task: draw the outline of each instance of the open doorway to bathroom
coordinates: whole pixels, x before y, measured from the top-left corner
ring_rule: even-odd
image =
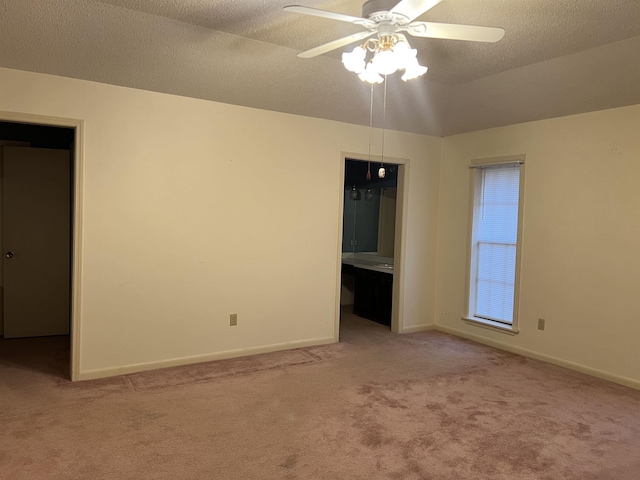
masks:
[[[382,164],[346,157],[344,171],[344,187],[343,210],[340,307],[341,327],[345,328],[345,321],[352,328],[374,322],[392,329],[394,289],[394,277],[397,273],[395,258],[396,229],[398,205],[398,177],[400,165],[386,162]]]

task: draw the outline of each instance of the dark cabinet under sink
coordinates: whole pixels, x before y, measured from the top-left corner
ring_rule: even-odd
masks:
[[[355,276],[354,297],[354,313],[359,316],[369,319],[387,326],[391,326],[392,297],[393,283],[393,274],[380,272],[361,268],[353,268],[353,272]]]

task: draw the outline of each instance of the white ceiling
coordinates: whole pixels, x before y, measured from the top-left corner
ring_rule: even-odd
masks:
[[[363,0],[2,0],[0,7],[0,66],[58,75],[272,110],[366,125],[369,121],[369,87],[341,66],[339,54],[347,48],[311,59],[296,58],[299,52],[359,30],[354,25],[284,12],[281,7],[293,3],[359,16]],[[388,79],[386,128],[443,136],[497,126],[640,103],[640,0],[443,0],[419,20],[504,27],[505,39],[493,44],[409,38],[429,72],[424,77],[405,83],[396,75]],[[377,126],[382,125],[382,87],[377,86],[374,115]]]

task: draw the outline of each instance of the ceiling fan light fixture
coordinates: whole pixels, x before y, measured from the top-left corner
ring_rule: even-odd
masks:
[[[362,81],[370,83],[382,83],[385,76],[392,74],[400,70],[405,71],[402,77],[404,81],[416,78],[426,73],[427,68],[419,65],[417,59],[417,50],[412,48],[404,35],[400,34],[383,35],[376,39],[369,39],[363,44],[354,48],[351,52],[342,53],[342,62],[346,69],[357,74]],[[368,62],[366,57],[369,51],[373,55]]]

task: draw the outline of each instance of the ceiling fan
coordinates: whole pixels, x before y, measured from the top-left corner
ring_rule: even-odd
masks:
[[[416,37],[420,37],[482,42],[498,42],[506,33],[502,28],[416,21],[414,20],[443,0],[368,0],[362,5],[362,17],[358,17],[299,5],[284,6],[285,11],[347,22],[362,27],[363,31],[329,42],[298,54],[299,58],[311,58],[331,51],[361,40],[369,39],[349,53],[343,53],[343,63],[347,69],[358,74],[362,80],[371,83],[379,83],[383,81],[382,75],[387,75],[398,70],[405,70],[404,81],[425,74],[427,68],[419,65],[416,58],[416,50],[410,48],[403,32]],[[374,53],[372,59],[366,63],[365,59],[368,52]]]

